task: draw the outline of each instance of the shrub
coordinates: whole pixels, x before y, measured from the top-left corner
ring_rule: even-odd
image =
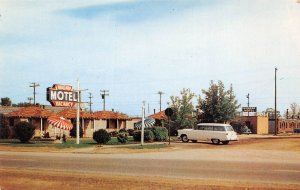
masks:
[[[153,127],[151,128],[150,128],[154,135],[154,141],[160,141],[158,142],[165,141],[166,141],[168,136],[168,130],[164,127]]]
[[[3,139],[8,139],[10,134],[10,130],[9,129],[7,120],[2,117],[0,117],[0,138]]]
[[[117,137],[118,136],[118,132],[116,131],[111,131],[113,132],[109,132],[109,135],[112,137]]]
[[[76,125],[74,126],[73,127],[70,131],[70,136],[74,138],[76,138]],[[79,133],[81,139],[83,136],[83,131],[82,127],[79,127]]]
[[[8,139],[9,135],[9,128],[7,127],[0,127],[0,138],[3,139]]]
[[[141,131],[139,130],[137,130],[133,132],[133,137],[134,141],[141,141]]]
[[[123,144],[127,143],[128,139],[127,134],[125,133],[119,133],[117,137],[118,142],[122,143]]]
[[[129,136],[133,136],[134,132],[134,130],[132,129],[128,129],[127,131],[129,135]]]
[[[153,142],[154,138],[154,135],[152,131],[150,130],[144,130],[144,141],[147,142]],[[141,132],[142,131],[138,130],[136,131],[135,131],[133,135],[134,141],[141,141]]]
[[[17,123],[14,127],[17,138],[23,143],[25,143],[29,142],[30,139],[34,136],[35,132],[35,128],[31,123],[27,122],[23,122],[25,121]]]
[[[119,133],[123,133],[127,132],[126,129],[123,128],[119,130]]]
[[[108,132],[104,129],[100,129],[96,131],[93,134],[93,139],[99,144],[106,144],[111,138],[111,137]]]

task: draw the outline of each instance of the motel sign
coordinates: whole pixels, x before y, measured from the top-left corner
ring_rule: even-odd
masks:
[[[54,84],[52,87],[48,87],[47,90],[47,101],[49,101],[50,102],[52,106],[59,107],[73,107],[78,100],[78,92],[74,91],[72,87],[73,86],[67,85]]]

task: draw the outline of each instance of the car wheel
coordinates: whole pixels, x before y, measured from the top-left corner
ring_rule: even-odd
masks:
[[[222,144],[226,145],[229,144],[229,141],[222,141]]]
[[[181,138],[182,141],[186,143],[190,141],[189,140],[187,136],[186,135],[182,135]]]
[[[212,143],[215,144],[219,144],[220,142],[220,140],[218,139],[211,139]]]

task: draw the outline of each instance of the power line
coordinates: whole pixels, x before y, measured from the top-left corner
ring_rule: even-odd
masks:
[[[33,84],[28,87],[33,87],[33,91],[34,89],[33,93],[33,97],[34,103],[33,102],[34,106],[36,101],[34,100],[36,100],[35,95],[36,97],[36,87],[41,86],[37,83],[34,82],[30,84]]]
[[[100,90],[101,93],[100,94],[103,100],[103,111],[105,111],[105,100],[106,98],[104,97],[109,96],[108,92],[109,94],[109,90]]]

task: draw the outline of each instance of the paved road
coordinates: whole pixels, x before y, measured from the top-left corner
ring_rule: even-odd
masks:
[[[243,152],[232,150],[205,149],[199,150],[184,150],[168,152],[143,153],[135,154],[95,154],[51,153],[29,152],[12,152],[0,151],[0,164],[1,168],[13,168],[57,171],[106,174],[107,173],[111,174],[137,176],[153,176],[176,177],[194,179],[208,179],[256,182],[294,184],[300,184],[300,174],[299,153],[291,152],[291,155],[282,155],[282,152],[266,151],[260,155],[256,155],[260,153],[253,150]]]

